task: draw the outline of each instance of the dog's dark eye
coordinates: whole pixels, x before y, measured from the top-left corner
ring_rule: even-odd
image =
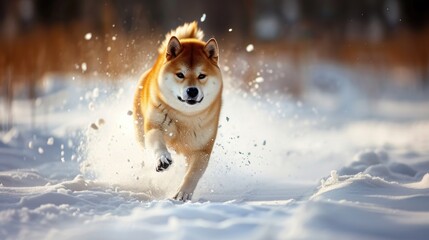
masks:
[[[176,76],[181,79],[183,79],[185,77],[183,73],[179,72],[180,73],[176,73]]]
[[[206,75],[204,74],[199,74],[198,79],[201,79],[199,80],[206,78]]]

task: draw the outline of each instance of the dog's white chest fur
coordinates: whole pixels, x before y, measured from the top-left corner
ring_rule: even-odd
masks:
[[[198,149],[202,148],[210,142],[214,141],[213,137],[216,127],[213,123],[212,114],[208,114],[189,116],[163,111],[160,108],[157,114],[152,114],[153,120],[160,124],[165,139],[168,146],[175,149],[178,145],[189,150]]]

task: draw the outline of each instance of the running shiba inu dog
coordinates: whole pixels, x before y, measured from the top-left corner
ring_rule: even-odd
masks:
[[[154,66],[145,73],[139,83],[134,99],[134,119],[138,138],[143,146],[153,151],[157,164],[156,171],[161,172],[168,168],[173,162],[168,149],[172,149],[186,157],[187,165],[187,172],[177,192],[173,198],[182,201],[190,200],[195,189],[208,164],[217,133],[223,86],[221,72],[218,65],[219,49],[216,40],[212,38],[206,42],[202,41],[203,33],[198,27],[196,21],[179,27],[169,33],[159,49],[159,56]]]

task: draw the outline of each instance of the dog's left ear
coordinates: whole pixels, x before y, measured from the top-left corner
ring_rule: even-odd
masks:
[[[182,49],[182,47],[179,40],[174,36],[172,36],[169,41],[169,42],[167,46],[166,55],[167,60],[170,60],[174,58],[179,54]]]
[[[217,42],[214,38],[210,38],[212,39],[208,40],[204,48],[204,50],[209,59],[211,59],[215,62],[217,63],[218,62],[219,54],[219,50]]]

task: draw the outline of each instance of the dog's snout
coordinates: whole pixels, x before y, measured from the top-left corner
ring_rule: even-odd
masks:
[[[187,95],[191,98],[193,98],[197,97],[199,92],[198,89],[199,88],[193,87],[189,87],[186,91]]]
[[[190,105],[193,105],[202,102],[204,98],[203,93],[199,88],[194,86],[190,86],[190,87],[183,88],[181,96],[179,96],[177,97],[179,101],[184,102]]]

